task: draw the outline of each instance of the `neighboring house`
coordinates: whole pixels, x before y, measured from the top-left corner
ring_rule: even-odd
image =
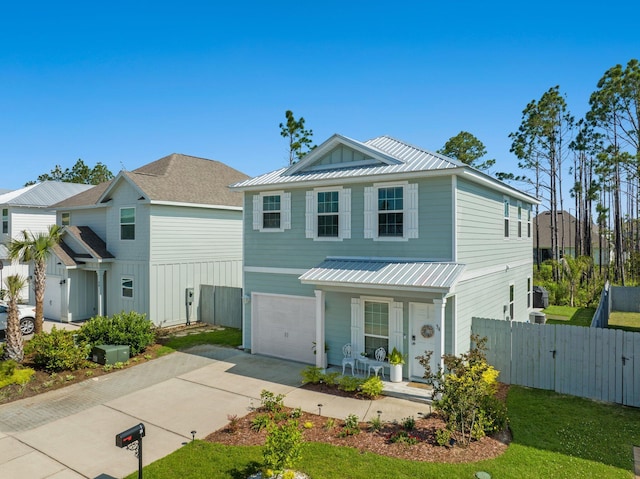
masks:
[[[9,258],[6,245],[13,239],[19,238],[25,229],[33,234],[46,233],[49,226],[56,223],[56,214],[51,205],[91,188],[91,185],[47,181],[4,193],[0,195],[1,226],[0,231],[0,261],[3,267],[0,273],[1,289],[5,288],[3,279],[12,274],[17,274],[27,278],[30,273],[28,264],[13,262]],[[34,296],[26,285],[21,296],[26,301],[35,301],[29,295]]]
[[[551,211],[545,211],[534,217],[533,222],[534,227],[533,238],[533,254],[534,262],[538,262],[538,255],[540,258],[540,263],[553,258],[551,246],[551,230]],[[560,257],[567,255],[574,257],[576,256],[576,238],[578,222],[576,218],[567,211],[558,211],[556,223],[558,231],[558,248]],[[597,225],[592,224],[591,229],[592,257],[595,265],[608,265],[611,260],[612,251],[610,249],[608,240],[604,237],[600,238]],[[538,233],[536,236],[535,225],[538,224]],[[602,255],[600,254],[601,248],[602,244]]]
[[[231,186],[245,194],[244,227],[244,346],[254,353],[282,357],[323,366],[323,355],[313,356],[312,344],[329,346],[328,363],[341,364],[343,344],[351,343],[355,351],[365,351],[371,358],[376,347],[397,348],[408,357],[403,375],[420,379],[425,371],[415,358],[427,350],[434,351],[432,366],[436,368],[442,353],[462,353],[469,349],[471,320],[475,316],[528,322],[532,306],[531,208],[537,200],[475,169],[451,159],[385,136],[361,142],[336,134],[291,166]]]
[[[45,316],[64,321],[82,320],[98,315],[111,315],[125,310],[146,313],[148,318],[157,326],[169,326],[198,320],[201,285],[241,287],[242,255],[242,195],[229,189],[228,184],[246,179],[246,175],[219,162],[180,154],[173,154],[132,171],[122,171],[111,181],[57,204],[58,223],[64,226],[64,237],[48,265]]]

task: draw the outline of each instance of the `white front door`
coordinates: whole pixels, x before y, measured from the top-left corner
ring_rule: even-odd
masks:
[[[435,309],[434,303],[409,303],[409,320],[410,324],[409,347],[409,374],[412,379],[422,379],[426,370],[418,361],[415,357],[424,355],[426,351],[434,351],[430,362],[432,373],[436,373],[439,362],[439,332],[436,326]]]

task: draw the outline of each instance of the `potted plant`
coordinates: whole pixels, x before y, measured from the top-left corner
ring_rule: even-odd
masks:
[[[390,373],[390,378],[392,383],[397,383],[402,381],[402,367],[405,362],[405,358],[400,351],[399,351],[394,347],[389,355]]]

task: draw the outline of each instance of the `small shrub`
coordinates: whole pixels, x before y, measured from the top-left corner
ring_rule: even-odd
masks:
[[[293,467],[301,458],[303,441],[301,432],[298,427],[298,422],[295,420],[289,420],[285,424],[278,426],[272,425],[269,429],[263,448],[263,453],[264,467],[271,470],[276,474],[282,474],[285,470]]]
[[[295,409],[290,413],[290,417],[293,419],[299,419],[302,415],[302,409],[299,407]]]
[[[400,430],[390,435],[389,442],[395,444],[414,445],[418,443],[418,439],[414,436],[410,435],[406,430]]]
[[[407,431],[411,431],[415,429],[416,423],[414,417],[410,416],[412,417],[408,417],[401,420],[401,425],[403,429]]]
[[[333,372],[329,373],[326,373],[323,378],[322,382],[329,386],[335,386],[338,384],[340,376],[341,376],[339,372]]]
[[[271,423],[271,419],[269,415],[265,414],[260,414],[255,416],[251,423],[251,429],[258,432],[268,427]]]
[[[380,431],[382,428],[383,424],[380,418],[378,417],[374,417],[376,418],[372,418],[369,422],[369,430],[372,431]]]
[[[68,381],[73,381],[75,378],[75,376],[71,374],[67,374],[65,377],[65,381],[70,382]]]
[[[229,433],[234,434],[239,431],[239,420],[238,415],[233,415],[229,414],[228,413],[227,418],[229,422],[227,429]]]
[[[335,429],[335,419],[333,418],[328,418],[325,422],[323,426],[324,429],[327,430],[332,430],[334,427]]]
[[[86,370],[84,374],[85,374],[86,377],[90,377],[94,376],[94,371],[92,370]]]
[[[305,423],[304,421],[303,427],[306,429],[311,429],[315,426],[314,425],[311,421],[306,421]]]
[[[338,388],[346,392],[354,392],[358,390],[360,386],[364,381],[360,379],[352,376],[342,376],[339,381]]]
[[[350,436],[356,435],[360,433],[359,422],[359,418],[353,414],[349,414],[345,419],[343,428],[340,434],[341,437]]]
[[[9,360],[0,362],[0,389],[12,384],[16,384],[23,385],[30,381],[35,372],[32,368],[17,369],[17,362]]]
[[[134,356],[144,351],[147,347],[155,342],[156,336],[156,328],[150,321],[146,319],[146,315],[131,311],[133,312],[121,312],[110,317],[98,316],[93,318],[84,324],[77,333],[80,339],[93,346],[100,344],[128,345],[130,349],[130,354]]]
[[[117,370],[122,369],[124,369],[127,364],[128,366],[128,360],[127,362],[123,362],[117,361],[113,366],[113,368]]]
[[[283,409],[284,394],[275,395],[274,393],[267,390],[262,390],[260,395],[261,401],[261,407],[265,410],[271,412],[277,412]]]
[[[54,327],[50,333],[43,332],[33,337],[28,343],[28,353],[33,353],[33,360],[35,365],[49,372],[67,370],[77,370],[85,364],[88,353],[88,346],[81,340],[76,343],[73,332],[65,330],[59,330]]]
[[[113,370],[113,365],[111,364],[108,364],[104,365],[103,368],[102,368],[104,372],[109,372]]]
[[[436,441],[438,445],[443,446],[448,446],[450,445],[450,441],[452,437],[452,432],[448,429],[444,428],[446,429],[438,429],[436,432]]]
[[[303,384],[317,384],[321,383],[325,375],[324,374],[322,368],[311,366],[307,366],[309,367],[304,368],[301,373],[302,379]]]
[[[360,389],[360,393],[364,396],[372,399],[378,397],[382,393],[383,387],[383,382],[378,376],[374,376],[369,378],[361,384]]]
[[[273,415],[273,420],[275,423],[279,423],[283,422],[289,418],[287,412],[285,411],[279,411],[272,413]]]

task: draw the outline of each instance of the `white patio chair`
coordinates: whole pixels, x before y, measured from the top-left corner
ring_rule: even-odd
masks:
[[[350,365],[351,369],[351,373],[353,377],[354,374],[355,362],[356,361],[353,355],[352,347],[350,343],[348,343],[343,346],[342,351],[343,352],[342,367],[343,368],[342,373],[343,377],[345,374],[345,367]]]
[[[386,365],[385,360],[386,356],[386,352],[384,348],[381,347],[375,350],[375,362],[371,362],[369,365],[369,373],[372,369],[377,377],[379,371],[381,374],[383,380],[384,378],[384,366]]]

